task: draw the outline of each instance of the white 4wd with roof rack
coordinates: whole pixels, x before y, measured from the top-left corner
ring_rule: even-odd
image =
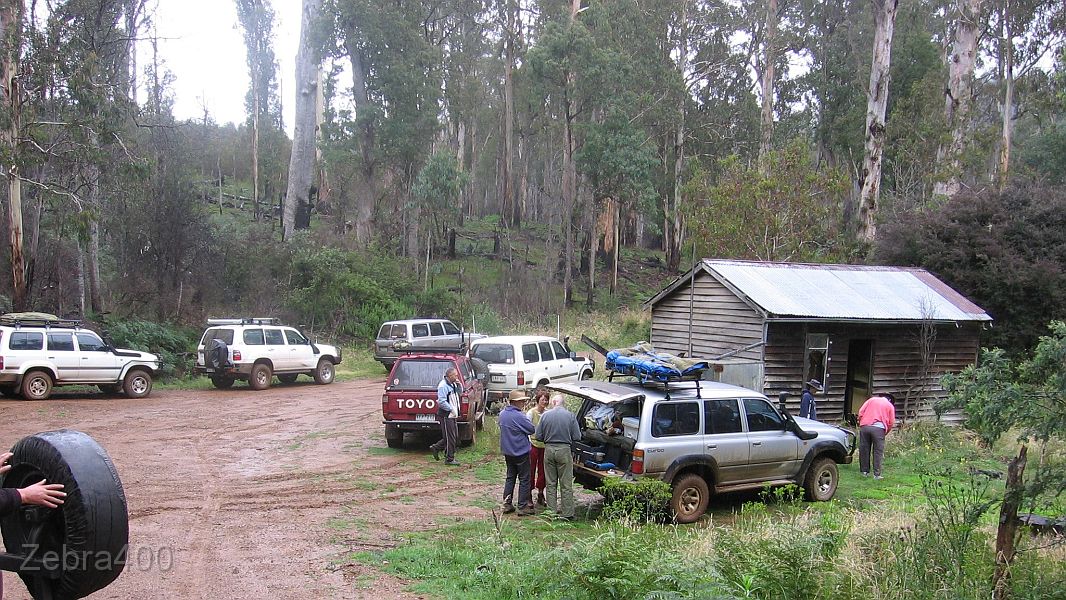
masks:
[[[141,398],[150,395],[154,375],[160,366],[158,356],[149,353],[115,348],[91,330],[81,327],[81,321],[61,318],[44,313],[11,313],[0,317],[0,394],[7,396],[20,395],[27,400],[43,400],[49,397],[54,387],[73,385],[96,385],[107,394],[121,391],[131,398]]]
[[[591,359],[577,355],[555,337],[527,335],[486,337],[473,341],[470,350],[470,358],[486,363],[489,375],[487,380],[488,402],[490,406],[497,401],[502,401],[513,390],[519,389],[527,391],[549,383],[592,379],[596,365]]]
[[[283,384],[294,383],[300,374],[311,376],[319,385],[333,383],[335,372],[334,366],[342,361],[341,349],[334,346],[314,343],[296,328],[284,326],[276,318],[227,318],[223,319],[208,319],[208,327],[201,338],[197,351],[197,362],[194,370],[209,377],[216,388],[230,388],[237,379],[247,381],[252,389],[261,390],[270,387],[275,374]]]

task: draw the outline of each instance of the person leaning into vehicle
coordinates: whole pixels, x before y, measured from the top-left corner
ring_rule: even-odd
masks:
[[[445,465],[455,466],[459,464],[455,459],[456,442],[458,437],[457,421],[460,400],[459,395],[462,390],[462,386],[458,381],[459,377],[458,372],[455,368],[451,368],[446,371],[444,377],[438,385],[437,398],[437,418],[441,428],[442,439],[430,446],[434,459],[439,461],[439,453],[443,450],[445,454]]]
[[[64,503],[64,499],[67,494],[60,490],[64,488],[63,484],[54,483],[50,484],[45,479],[21,489],[7,488],[0,488],[0,518],[14,511],[21,505],[36,505],[51,508],[56,508]],[[0,454],[0,475],[13,468],[5,463],[14,455],[11,452]],[[3,586],[2,577],[0,577],[0,600],[3,595]]]
[[[535,429],[534,437],[545,443],[545,466],[547,489],[547,505],[550,511],[555,512],[563,519],[572,520],[575,512],[572,444],[581,440],[581,433],[575,415],[565,407],[563,395],[555,395],[550,400],[550,409],[544,413]]]
[[[498,418],[500,433],[500,447],[506,463],[506,474],[503,495],[504,500],[503,511],[506,514],[515,512],[514,500],[516,480],[518,484],[518,515],[522,516],[535,514],[531,501],[530,476],[530,454],[531,444],[529,436],[535,431],[533,423],[522,410],[528,399],[520,388],[510,392],[508,405],[501,412]]]

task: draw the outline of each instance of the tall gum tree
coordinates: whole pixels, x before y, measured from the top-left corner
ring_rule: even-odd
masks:
[[[870,79],[868,90],[865,136],[865,147],[859,210],[860,218],[860,239],[871,243],[876,237],[876,222],[881,182],[881,170],[885,139],[885,120],[889,91],[891,54],[895,20],[898,8],[898,0],[872,0],[875,30]]]
[[[321,59],[321,50],[315,34],[319,23],[323,0],[302,0],[300,43],[296,58],[294,135],[289,167],[288,184],[283,209],[283,239],[291,240],[294,230],[297,205],[309,203],[315,172],[317,129],[318,122],[316,113]]]
[[[972,82],[981,32],[984,26],[983,8],[986,0],[959,0],[949,4],[953,12],[951,46],[947,61],[948,80],[944,90],[945,103],[944,108],[945,120],[951,132],[949,145],[938,152],[939,171],[943,173],[943,180],[934,183],[934,195],[953,197],[961,189],[961,157],[967,144],[971,127],[970,116],[972,101]]]
[[[21,180],[19,160],[19,146],[21,135],[21,95],[18,76],[22,52],[22,33],[24,8],[22,0],[1,0],[0,5],[0,32],[3,36],[0,42],[0,93],[2,97],[3,124],[0,128],[0,140],[3,159],[2,164],[7,179],[8,197],[8,224],[13,292],[12,303],[14,311],[23,310],[26,306],[26,283],[25,258],[23,252],[23,226]]]

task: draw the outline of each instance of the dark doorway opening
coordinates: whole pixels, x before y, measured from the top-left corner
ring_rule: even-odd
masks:
[[[873,340],[854,339],[849,341],[845,395],[845,419],[852,423],[856,420],[855,416],[862,404],[873,393]]]

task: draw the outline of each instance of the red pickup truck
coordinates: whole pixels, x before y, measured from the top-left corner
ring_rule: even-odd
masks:
[[[464,446],[472,445],[476,438],[476,431],[483,428],[486,400],[483,382],[484,374],[479,377],[476,373],[472,361],[459,350],[453,351],[438,348],[424,351],[412,349],[397,357],[390,371],[382,397],[382,410],[386,442],[390,448],[403,448],[404,432],[424,432],[439,434],[440,429],[437,420],[437,387],[449,368],[457,369],[462,389],[457,426],[460,444]]]

